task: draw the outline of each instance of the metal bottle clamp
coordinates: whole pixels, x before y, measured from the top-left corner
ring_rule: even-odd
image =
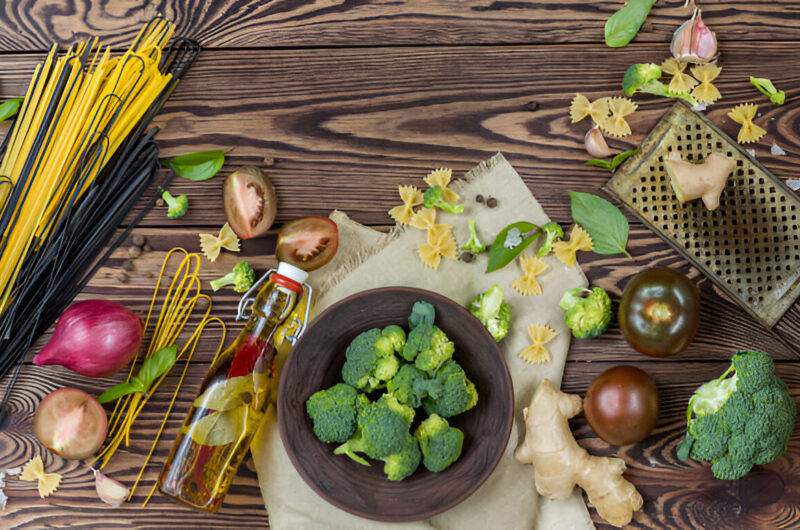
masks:
[[[254,303],[258,292],[263,284],[267,282],[272,274],[278,272],[277,269],[269,269],[262,277],[258,279],[248,291],[242,297],[238,305],[236,320],[243,320],[247,319],[251,316],[252,310],[248,311]],[[309,319],[313,290],[310,284],[304,282],[302,285],[307,291],[308,300],[303,321],[295,317],[291,324],[294,330],[290,335],[285,335],[285,337],[293,346],[305,330]]]

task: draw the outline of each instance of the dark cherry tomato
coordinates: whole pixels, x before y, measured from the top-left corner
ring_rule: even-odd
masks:
[[[618,318],[621,329],[628,343],[636,350],[644,354],[655,357],[662,357],[674,355],[686,349],[693,340],[699,323],[700,304],[698,291],[694,284],[683,274],[670,268],[660,267],[638,273],[628,284],[623,293],[619,309]]]
[[[223,199],[226,218],[233,231],[242,239],[248,239],[264,235],[274,222],[276,216],[277,206],[276,196],[274,187],[267,175],[260,169],[255,167],[242,167],[235,171],[226,178],[223,190]]]
[[[328,218],[311,216],[292,221],[284,225],[279,231],[276,252],[276,256],[279,261],[288,263],[306,271],[312,271],[328,263],[334,256],[338,247],[338,229],[336,224]]]
[[[658,390],[652,378],[645,372],[635,367],[623,365],[608,369],[596,378],[587,391],[584,403],[585,415],[591,427],[600,438],[611,444],[618,445],[626,445],[638,442],[647,437],[656,425],[659,411]]]

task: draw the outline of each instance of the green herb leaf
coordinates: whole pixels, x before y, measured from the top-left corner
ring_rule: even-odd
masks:
[[[670,98],[676,98],[683,99],[693,106],[697,106],[698,102],[695,98],[688,94],[683,94],[669,91],[666,85],[665,85],[659,81],[650,81],[650,82],[640,87],[637,91]]]
[[[4,121],[9,118],[13,116],[18,112],[22,102],[25,99],[22,97],[18,97],[7,100],[0,105],[0,122]]]
[[[610,47],[624,47],[635,37],[644,22],[656,0],[627,0],[626,5],[612,15],[606,22],[604,30],[606,44]]]
[[[496,237],[488,254],[488,263],[485,272],[488,273],[499,269],[505,266],[512,261],[526,248],[535,240],[543,234],[538,226],[532,223],[521,221],[509,225],[502,230]],[[521,238],[520,242],[511,248],[506,248],[505,243],[509,232],[514,229],[519,231]]]
[[[124,396],[138,391],[132,383],[128,382],[124,382],[110,388],[103,392],[98,398],[99,403],[103,404],[117,399]]]
[[[605,160],[599,159],[592,159],[585,161],[583,165],[600,167],[606,169],[612,169],[611,162]]]
[[[584,165],[593,166],[614,170],[617,167],[628,158],[638,152],[639,148],[638,148],[617,154],[610,162],[600,159],[592,159],[584,162]]]
[[[782,90],[778,90],[769,79],[763,78],[755,78],[751,76],[750,81],[759,91],[768,96],[771,102],[778,105],[782,105],[785,101],[785,92]]]
[[[172,367],[176,360],[177,348],[174,344],[158,351],[144,361],[138,375],[146,389],[149,389],[153,382]]]
[[[199,445],[214,446],[225,445],[234,442],[241,434],[245,426],[245,415],[247,407],[243,406],[239,406],[225,411],[219,411],[208,414],[193,424],[191,428],[191,436],[193,441]]]
[[[136,392],[143,393],[147,391],[149,387],[145,385],[143,381],[137,376],[131,378],[130,382]]]
[[[228,410],[237,405],[243,404],[242,395],[246,393],[252,393],[254,388],[253,374],[251,373],[246,375],[234,377],[216,382],[210,386],[194,401],[193,405],[199,408],[203,408],[221,411]]]
[[[627,220],[620,210],[608,201],[593,194],[569,191],[572,215],[574,221],[586,230],[592,238],[594,245],[594,252],[601,254],[611,255],[621,253],[631,257],[626,248],[629,231],[629,225]]]
[[[172,168],[176,174],[184,178],[195,181],[203,181],[214,177],[224,164],[225,154],[222,150],[211,150],[182,155],[163,161],[162,164],[167,167]]]

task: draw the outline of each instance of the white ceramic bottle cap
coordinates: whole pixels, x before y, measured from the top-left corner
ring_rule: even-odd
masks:
[[[283,262],[279,262],[278,269],[277,273],[301,284],[304,283],[308,276],[308,272],[305,271],[288,263]]]

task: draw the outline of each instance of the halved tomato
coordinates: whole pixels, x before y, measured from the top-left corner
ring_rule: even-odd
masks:
[[[312,271],[328,263],[334,256],[338,247],[338,229],[336,224],[328,218],[314,216],[310,216],[289,222],[279,230],[276,252],[276,256],[279,261],[288,263],[306,271]]]
[[[273,223],[276,215],[277,205],[275,190],[273,185],[265,173],[260,168],[247,166],[238,169],[227,177],[223,189],[223,198],[226,217],[229,224],[240,239],[249,239],[264,235]]]

